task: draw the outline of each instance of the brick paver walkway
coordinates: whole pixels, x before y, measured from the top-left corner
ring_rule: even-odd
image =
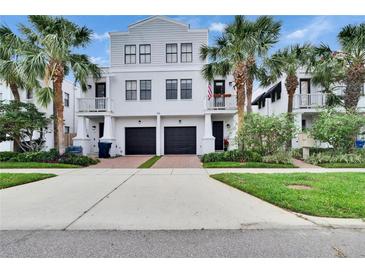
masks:
[[[165,155],[155,163],[152,167],[153,168],[202,168],[202,165],[199,158],[195,155]]]
[[[293,159],[293,164],[298,167],[301,168],[321,168],[321,167],[309,164],[304,162],[304,161],[296,159]]]
[[[153,156],[148,155],[144,155],[138,156],[140,155],[136,156],[123,156],[114,158],[106,159],[100,159],[100,163],[99,163],[95,165],[89,167],[91,168],[136,168],[146,161]]]

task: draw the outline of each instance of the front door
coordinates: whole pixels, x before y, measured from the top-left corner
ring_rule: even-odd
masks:
[[[224,98],[225,90],[225,80],[215,80],[214,83],[214,107],[224,107],[225,105],[225,96]]]
[[[104,122],[100,122],[102,123],[99,123],[99,140],[103,137],[104,133]]]
[[[95,102],[95,106],[96,110],[104,110],[106,107],[106,103],[105,99],[106,95],[106,83],[96,83],[96,89],[95,98],[96,96]]]
[[[213,135],[215,138],[215,150],[223,150],[224,146],[223,148],[224,143],[223,145],[224,140],[223,135],[223,121],[213,121]]]
[[[311,94],[310,85],[310,79],[300,79],[300,91],[301,97],[300,95],[301,101],[301,105],[302,107],[306,107],[311,105],[311,101],[310,92]]]

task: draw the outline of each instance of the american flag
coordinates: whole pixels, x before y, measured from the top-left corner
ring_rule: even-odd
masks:
[[[212,87],[209,83],[208,86],[208,100],[209,100],[213,97],[212,88]]]

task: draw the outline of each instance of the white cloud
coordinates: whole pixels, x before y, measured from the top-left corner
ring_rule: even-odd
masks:
[[[91,56],[90,58],[91,62],[100,66],[105,66],[109,65],[109,60],[105,59],[107,58],[101,57],[97,57]]]
[[[109,38],[109,36],[108,32],[106,32],[101,34],[95,33],[93,33],[92,38],[94,40],[101,41],[105,40]]]
[[[323,33],[332,29],[332,25],[328,18],[324,17],[316,17],[315,19],[311,21],[312,22],[305,27],[300,29],[298,29],[286,35],[286,38],[292,40],[304,40],[312,42],[315,42],[316,39],[320,37]]]
[[[214,22],[210,24],[209,29],[210,31],[215,32],[223,32],[227,25],[223,23],[219,22]]]
[[[201,27],[201,21],[199,17],[195,16],[175,16],[171,18],[174,20],[176,20],[182,22],[182,23],[190,25],[190,27],[194,28],[198,28]]]

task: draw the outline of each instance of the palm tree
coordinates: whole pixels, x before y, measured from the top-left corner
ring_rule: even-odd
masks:
[[[261,74],[260,78],[262,86],[267,86],[274,83],[279,79],[285,75],[285,86],[287,90],[288,96],[288,107],[287,111],[290,115],[293,110],[293,101],[294,95],[299,83],[297,75],[297,71],[305,65],[306,61],[309,57],[311,47],[308,43],[302,46],[298,45],[293,45],[280,50],[273,54],[270,58],[266,59],[262,68],[261,69]]]
[[[358,103],[365,80],[365,23],[358,25],[348,25],[343,28],[338,35],[338,39],[340,43],[342,53],[337,56],[345,61],[345,74],[344,81],[346,85],[346,88],[344,101],[345,107],[347,111],[355,111]]]
[[[92,31],[86,27],[81,27],[69,21],[62,17],[40,16],[28,16],[30,27],[20,24],[19,30],[26,41],[33,45],[22,52],[22,62],[21,66],[24,74],[28,75],[31,80],[35,80],[40,78],[44,80],[45,87],[38,90],[37,95],[39,102],[43,105],[47,105],[53,100],[54,107],[55,141],[55,146],[62,154],[64,151],[63,136],[64,128],[62,83],[66,75],[70,72],[72,72],[76,82],[80,83],[81,89],[87,91],[87,80],[90,75],[96,78],[100,77],[100,70],[98,66],[92,63],[87,55],[73,53],[74,49],[86,47],[91,41]]]
[[[272,18],[267,16],[261,16],[254,22],[250,22],[243,16],[235,16],[234,22],[228,25],[221,36],[216,39],[214,46],[203,45],[200,50],[201,59],[205,60],[209,59],[209,63],[205,65],[202,70],[203,77],[209,81],[213,80],[215,76],[220,76],[224,77],[233,74],[237,96],[237,102],[238,118],[239,128],[242,124],[244,115],[244,107],[246,100],[246,86],[248,91],[247,96],[249,101],[247,109],[251,112],[251,107],[252,89],[253,81],[257,71],[256,62],[256,57],[260,57],[264,55],[273,44],[276,43],[281,26],[280,22],[274,22]]]
[[[27,78],[22,72],[19,61],[20,56],[20,52],[21,46],[24,46],[26,44],[22,44],[7,26],[2,25],[0,28],[0,80],[4,81],[5,85],[9,87],[13,95],[15,101],[20,101],[20,96],[19,89],[31,89],[36,86],[37,86],[38,82],[37,81],[32,83]]]
[[[317,85],[323,88],[322,92],[326,95],[326,106],[333,107],[338,105],[342,105],[342,101],[340,97],[334,93],[336,89],[342,81],[344,77],[343,62],[337,58],[337,53],[332,53],[330,49],[326,45],[322,44],[321,46],[313,48],[312,52],[307,64],[307,70],[312,76],[312,80],[313,84]]]
[[[250,38],[247,35],[245,39],[251,39],[252,39],[252,43],[248,48],[249,57],[247,61],[247,81],[246,85],[247,105],[247,111],[248,113],[252,112],[252,106],[251,104],[252,100],[253,86],[254,80],[259,78],[260,73],[257,64],[257,59],[261,58],[266,56],[268,51],[274,44],[278,42],[281,27],[281,23],[277,21],[274,21],[272,17],[266,16],[260,16],[256,21],[252,22],[252,37]]]

